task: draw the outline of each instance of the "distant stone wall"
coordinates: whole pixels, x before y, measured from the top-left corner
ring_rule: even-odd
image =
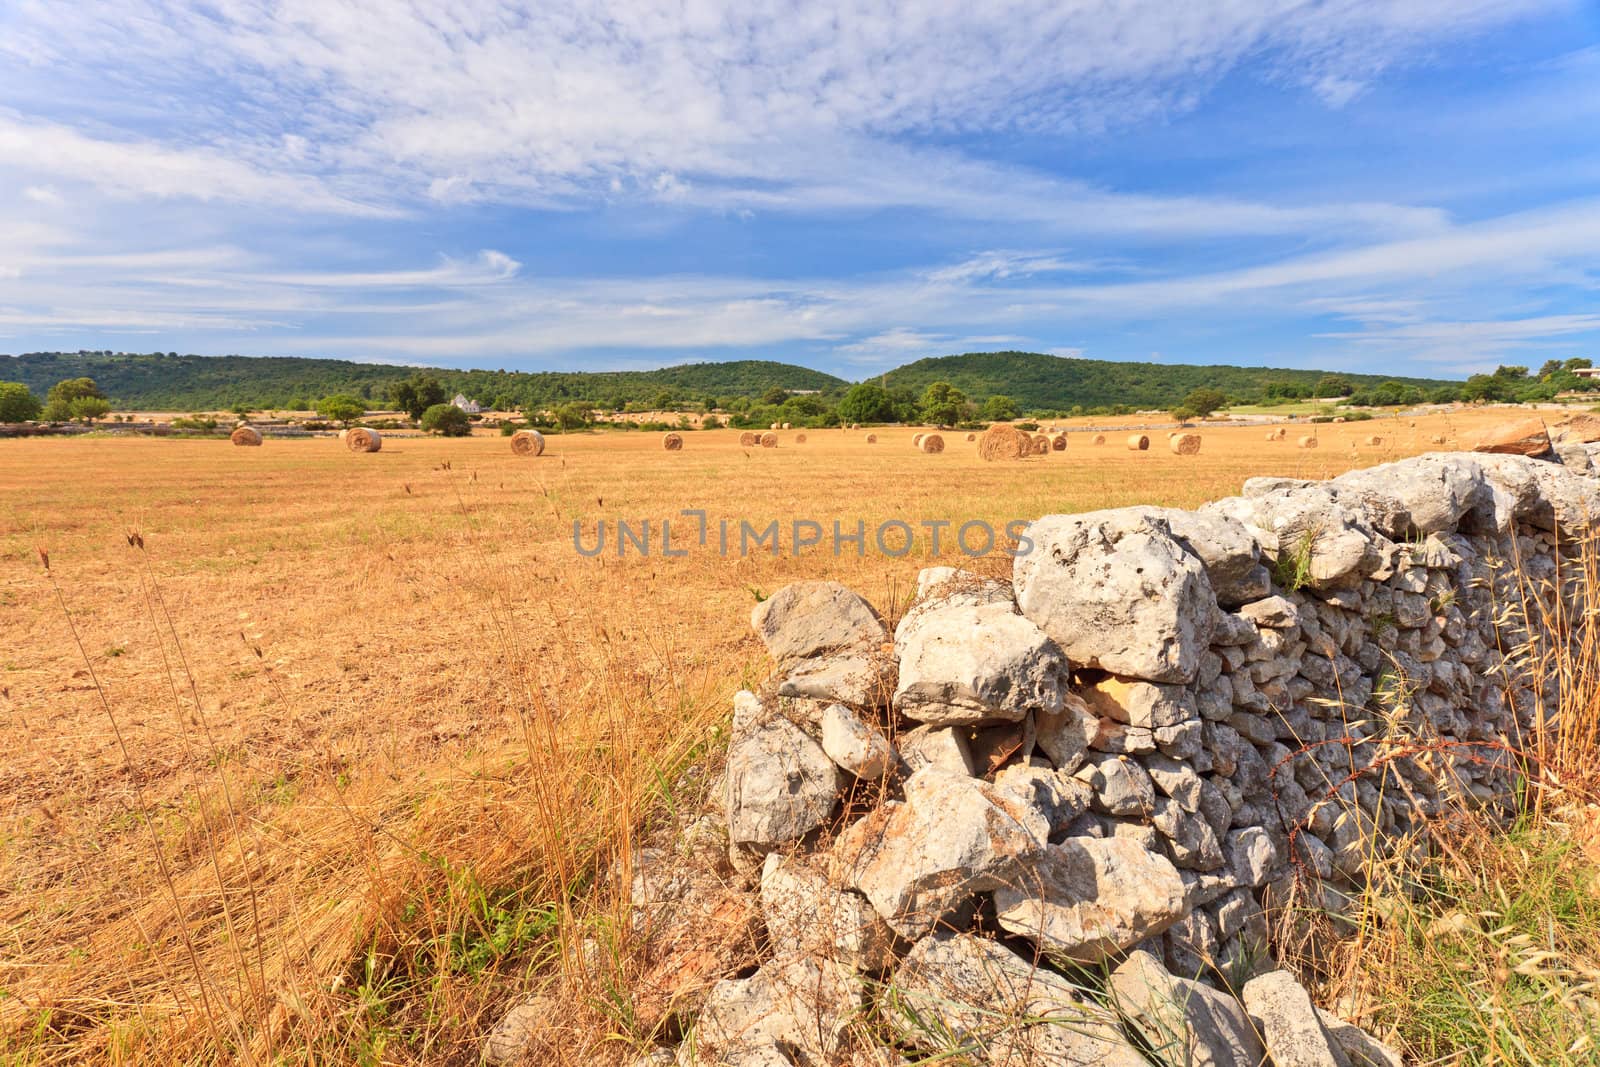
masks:
[[[1404,839],[1451,801],[1511,806],[1519,769],[1514,755],[1555,702],[1522,668],[1528,598],[1558,616],[1570,604],[1576,557],[1600,513],[1593,445],[1565,445],[1558,456],[1432,454],[1319,481],[1251,479],[1240,494],[1190,512],[1149,506],[1042,518],[1031,525],[1009,583],[932,567],[892,634],[872,606],[838,583],[801,582],[757,605],[752,622],[778,667],[759,691],[738,694],[721,800],[733,868],[757,877],[767,959],[754,976],[716,984],[699,1015],[699,1062],[832,1063],[854,1039],[841,1019],[874,996],[899,1045],[931,1050],[940,1040],[903,1021],[906,1002],[976,1041],[977,1062],[1144,1062],[1122,1046],[1149,1048],[1155,1023],[1133,986],[1202,999],[1191,980],[1245,994],[1209,1007],[1218,1063],[1254,1062],[1296,1026],[1340,1047],[1344,1062],[1398,1062],[1329,1016],[1281,1020],[1285,994],[1268,939],[1270,910],[1294,891],[1337,913],[1371,854]],[[1030,1023],[979,1034],[1008,1010],[1002,974],[1035,973],[1039,961],[1083,963],[1112,975],[1099,993],[1063,991],[1052,1003],[1118,1008],[1080,1031],[1096,1035],[1088,1051]],[[812,990],[797,1023],[790,986]],[[1190,1006],[1190,1037],[1206,1028]]]

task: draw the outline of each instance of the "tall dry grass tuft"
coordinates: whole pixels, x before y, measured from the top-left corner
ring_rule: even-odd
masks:
[[[1321,1001],[1397,1046],[1414,1062],[1464,1064],[1592,1064],[1600,1061],[1600,583],[1600,541],[1592,535],[1564,542],[1553,568],[1515,557],[1501,562],[1494,584],[1503,665],[1499,680],[1519,725],[1517,735],[1468,745],[1417,732],[1408,715],[1353,711],[1355,733],[1374,725],[1377,757],[1344,781],[1330,781],[1327,799],[1339,805],[1338,821],[1352,828],[1362,850],[1358,874],[1341,888],[1321,880],[1302,863],[1291,888],[1274,900],[1275,943],[1283,958],[1319,989]],[[1420,809],[1401,776],[1384,773],[1399,759],[1436,770],[1440,804],[1406,836],[1385,840],[1358,806],[1341,800],[1341,786],[1362,777]],[[1501,773],[1507,796],[1498,802],[1463,789],[1452,768],[1471,763]]]

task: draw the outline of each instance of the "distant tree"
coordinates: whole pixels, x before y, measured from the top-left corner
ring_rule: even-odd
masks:
[[[760,397],[760,403],[770,406],[782,405],[789,397],[789,390],[778,386],[773,386],[765,390]]]
[[[1182,406],[1200,417],[1208,416],[1218,409],[1226,405],[1227,401],[1226,395],[1216,388],[1202,387],[1190,391],[1183,399]]]
[[[102,418],[111,411],[111,404],[103,398],[85,396],[72,400],[69,406],[71,418],[82,421],[91,426],[97,418]]]
[[[250,408],[246,405],[242,403],[237,403],[230,408],[234,414],[241,419],[245,418],[250,413]]]
[[[435,377],[419,373],[391,385],[388,390],[391,401],[397,409],[404,411],[413,419],[418,419],[430,407],[447,402],[449,398],[444,385]]]
[[[1541,367],[1538,373],[1538,377],[1542,379],[1547,378],[1557,373],[1561,372],[1564,368],[1563,362],[1559,359],[1549,359]]]
[[[947,382],[940,381],[930,384],[924,392],[921,401],[922,416],[928,422],[941,426],[950,426],[960,420],[965,414],[967,406],[967,399],[964,393],[952,386]]]
[[[992,422],[1013,420],[1019,417],[1020,412],[1016,404],[1010,397],[1001,395],[993,395],[986,400],[980,412],[980,418],[984,421]]]
[[[1353,385],[1346,379],[1341,376],[1333,375],[1324,375],[1319,379],[1314,387],[1312,395],[1317,398],[1330,398],[1350,395],[1354,390]]]
[[[719,428],[723,425],[716,414],[705,414],[700,424],[702,429],[710,430]]]
[[[105,396],[92,378],[86,377],[61,380],[49,390],[43,412],[43,417],[49,422],[65,422],[75,417],[72,410],[72,402],[83,399],[95,399],[104,400]]]
[[[1502,402],[1514,399],[1514,390],[1509,380],[1498,375],[1477,374],[1469,377],[1459,390],[1460,399],[1467,402]]]
[[[16,382],[0,382],[0,423],[8,423],[30,421],[39,418],[43,406],[25,384]]]
[[[1581,369],[1592,369],[1593,364],[1591,359],[1583,357],[1575,357],[1567,360],[1563,365],[1563,369],[1570,371]]]
[[[1189,407],[1185,405],[1172,408],[1170,412],[1171,416],[1181,425],[1187,425],[1189,421],[1197,417],[1198,413]]]
[[[840,419],[846,422],[863,423],[885,422],[894,419],[894,408],[888,392],[876,383],[865,382],[852,386],[840,401],[837,409]]]
[[[430,433],[435,433],[448,437],[463,437],[471,435],[471,421],[466,413],[452,404],[440,403],[431,406],[422,413],[420,423],[422,429]]]
[[[556,407],[553,412],[556,422],[563,431],[569,431],[582,428],[588,425],[590,420],[590,409],[585,405],[574,402],[569,402]]]
[[[1499,365],[1494,373],[1493,377],[1514,382],[1527,378],[1528,374],[1528,368],[1524,366],[1512,365]]]
[[[359,398],[344,394],[326,396],[316,403],[316,412],[325,419],[338,422],[347,427],[352,422],[366,413],[366,406]]]

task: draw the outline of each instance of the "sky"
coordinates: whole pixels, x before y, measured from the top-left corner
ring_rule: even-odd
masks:
[[[1593,0],[810,0],[539,2],[520,0],[5,0],[0,5],[0,352],[94,349],[317,356],[450,367],[622,369],[741,358],[785,359],[858,380],[925,356],[1012,348],[1101,359],[1303,367],[1441,377],[1600,352],[1600,4]]]

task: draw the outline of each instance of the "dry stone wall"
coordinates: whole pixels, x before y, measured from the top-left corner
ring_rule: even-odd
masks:
[[[1355,1028],[1320,1012],[1273,961],[1272,908],[1297,893],[1336,915],[1360,883],[1367,857],[1408,839],[1448,804],[1514,805],[1520,749],[1555,703],[1522,668],[1529,600],[1552,612],[1572,602],[1577,556],[1600,513],[1600,483],[1587,445],[1541,459],[1517,455],[1432,454],[1319,481],[1251,479],[1240,494],[1191,511],[1141,507],[1039,518],[1008,582],[936,567],[921,572],[916,598],[892,631],[866,600],[835,582],[799,582],[758,605],[752,620],[776,667],[759,691],[738,693],[719,802],[732,883],[744,879],[758,899],[761,963],[752,975],[727,977],[680,1004],[688,1037],[671,1054],[680,1063],[779,1064],[890,1063],[958,1048],[970,1063],[1399,1063],[1399,1058]]]

